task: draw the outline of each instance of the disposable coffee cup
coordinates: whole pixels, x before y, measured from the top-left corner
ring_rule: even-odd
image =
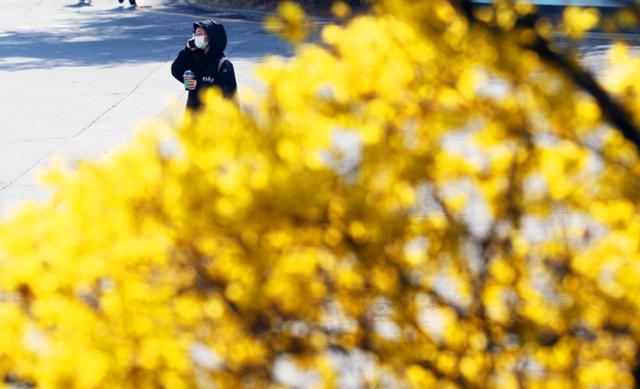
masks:
[[[185,90],[189,90],[190,84],[189,86],[189,81],[194,79],[195,77],[194,71],[188,70],[183,74],[184,84],[184,86]]]

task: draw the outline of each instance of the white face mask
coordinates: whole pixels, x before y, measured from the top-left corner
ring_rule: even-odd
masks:
[[[206,37],[204,36],[194,36],[194,42],[196,47],[200,49],[205,49],[208,45],[208,41]]]

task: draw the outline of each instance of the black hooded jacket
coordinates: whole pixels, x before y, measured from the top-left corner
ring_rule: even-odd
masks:
[[[199,108],[201,104],[200,98],[200,94],[203,89],[214,86],[218,87],[226,98],[232,98],[236,92],[237,86],[233,66],[229,59],[223,62],[219,70],[218,68],[220,61],[224,56],[224,50],[227,44],[227,36],[224,28],[222,24],[214,20],[205,20],[193,24],[194,32],[198,27],[202,27],[206,31],[209,41],[209,51],[205,54],[204,50],[198,49],[194,51],[186,48],[180,51],[171,68],[172,74],[178,81],[184,82],[183,75],[186,70],[192,70],[195,74],[197,82],[196,89],[188,93],[187,107],[193,109]]]

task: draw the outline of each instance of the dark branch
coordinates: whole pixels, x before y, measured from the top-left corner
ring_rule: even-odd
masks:
[[[534,43],[524,46],[536,53],[543,60],[549,64],[556,67],[579,87],[594,98],[599,106],[606,120],[613,126],[630,142],[640,151],[640,133],[634,124],[630,116],[622,106],[607,92],[599,85],[592,74],[560,53],[552,49],[549,42],[537,33]],[[496,34],[509,32],[479,20],[474,15],[475,5],[469,0],[453,0],[453,4],[460,10],[471,23],[481,25]],[[527,15],[517,20],[516,28],[532,28],[538,20],[538,15]]]

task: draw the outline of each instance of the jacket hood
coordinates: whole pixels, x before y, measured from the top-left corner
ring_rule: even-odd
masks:
[[[194,32],[198,27],[202,27],[206,32],[208,36],[209,42],[211,46],[210,51],[217,53],[222,53],[225,48],[227,44],[227,36],[225,30],[223,26],[219,21],[215,20],[202,20],[204,21],[195,22],[193,25]]]

